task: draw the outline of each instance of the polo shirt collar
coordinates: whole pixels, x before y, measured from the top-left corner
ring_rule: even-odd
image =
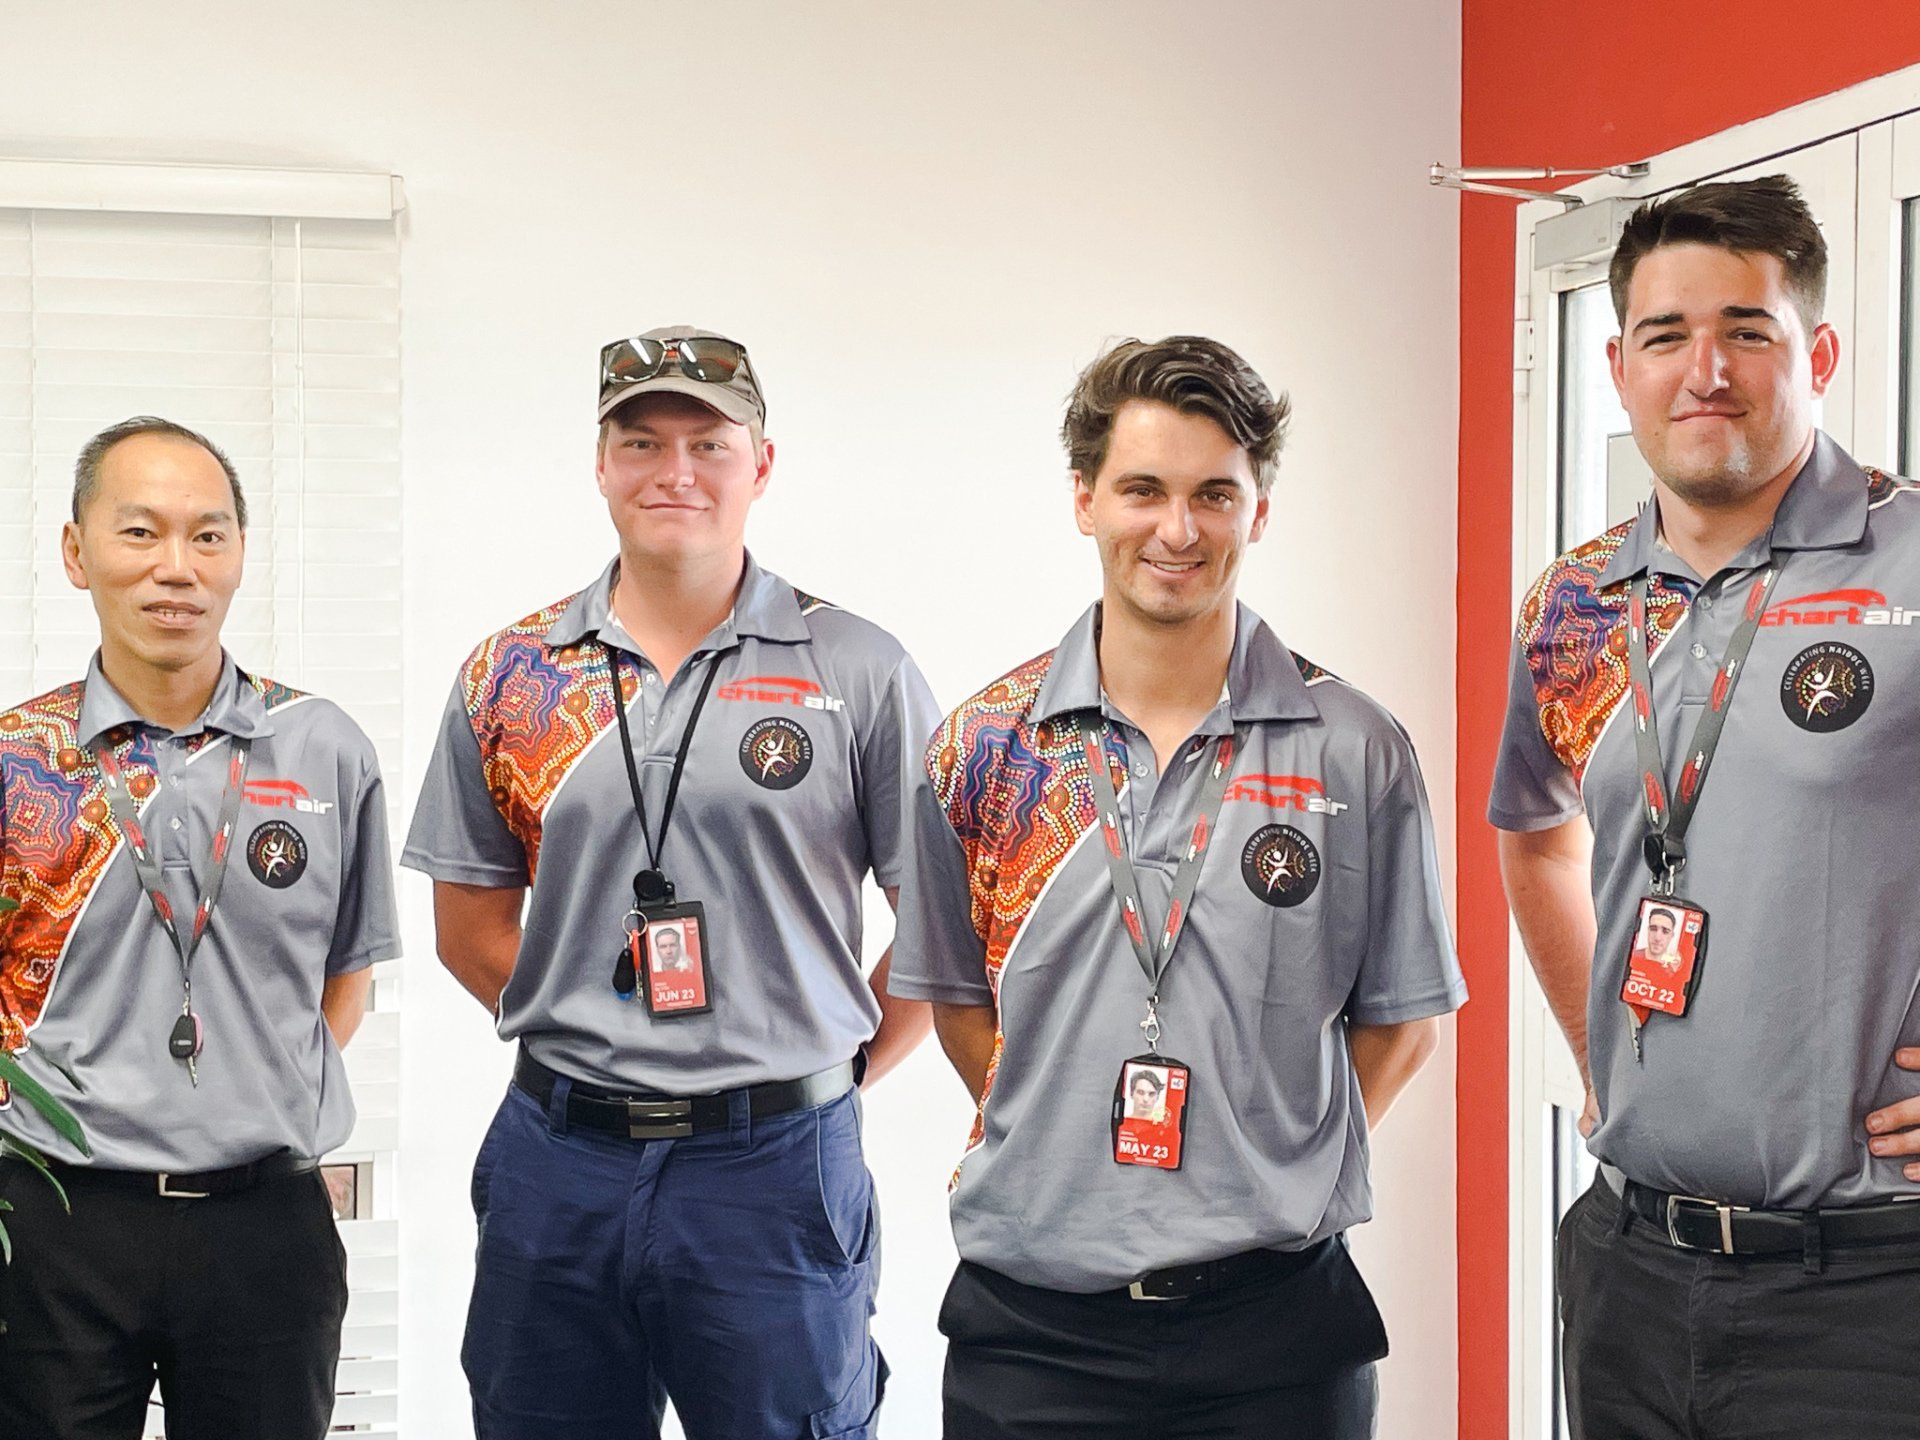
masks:
[[[1195,732],[1201,734],[1227,734],[1234,724],[1271,720],[1313,719],[1320,714],[1291,652],[1258,615],[1243,604],[1237,606],[1235,638],[1222,701]],[[1101,606],[1097,601],[1080,617],[1059,644],[1035,699],[1032,714],[1034,723],[1089,709],[1112,713],[1100,682],[1098,648]]]
[[[775,575],[759,567],[749,552],[746,556],[741,583],[731,613],[710,635],[702,648],[724,649],[747,637],[794,644],[812,638],[793,588]],[[615,556],[592,584],[575,596],[542,637],[545,644],[556,649],[571,647],[592,636],[631,649],[634,643],[611,612],[611,596],[619,562]]]
[[[245,739],[257,739],[274,733],[263,701],[255,686],[223,649],[221,674],[207,707],[196,721],[171,734],[183,736],[210,730]],[[77,726],[79,745],[90,748],[108,732],[126,726],[151,725],[104,676],[97,650],[88,669]]]
[[[1783,496],[1771,527],[1729,563],[1732,569],[1756,568],[1770,560],[1775,550],[1843,548],[1859,544],[1865,536],[1869,506],[1869,480],[1859,465],[1825,432],[1817,431],[1810,456]],[[1660,541],[1657,495],[1641,507],[1638,517],[1599,580],[1602,587],[1624,582],[1642,573],[1672,576],[1697,584],[1701,579]]]

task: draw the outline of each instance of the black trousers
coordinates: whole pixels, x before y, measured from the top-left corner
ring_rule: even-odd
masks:
[[[1295,1273],[1185,1300],[1135,1301],[1122,1294],[1078,1295],[1026,1286],[991,1270],[962,1262],[941,1308],[939,1327],[949,1340],[944,1389],[945,1440],[1338,1440],[1366,1440],[1373,1435],[1378,1391],[1373,1365],[1388,1349],[1375,1304],[1340,1239],[1322,1242],[1306,1267]]]
[[[1920,1243],[1825,1249],[1817,1273],[1809,1273],[1801,1255],[1728,1257],[1676,1250],[1639,1217],[1621,1228],[1619,1197],[1601,1180],[1565,1216],[1557,1238],[1556,1265],[1560,1289],[1568,1417],[1578,1440],[1920,1440]]]
[[[320,1440],[329,1427],[346,1299],[345,1254],[317,1171],[278,1179],[235,1194],[198,1199],[170,1199],[89,1178],[81,1171],[62,1172],[73,1210],[69,1216],[43,1178],[17,1160],[0,1162],[0,1196],[14,1208],[4,1218],[14,1246],[12,1264],[0,1270],[0,1436],[8,1440],[136,1440],[157,1377],[171,1440]]]

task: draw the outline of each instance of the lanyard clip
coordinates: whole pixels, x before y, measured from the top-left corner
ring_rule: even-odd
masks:
[[[1157,1009],[1158,997],[1156,992],[1148,998],[1146,1018],[1140,1024],[1150,1054],[1158,1055],[1162,1031]]]
[[[1655,893],[1669,898],[1674,894],[1678,875],[1685,865],[1687,857],[1684,842],[1668,832],[1648,833],[1643,843],[1643,854],[1653,878]]]

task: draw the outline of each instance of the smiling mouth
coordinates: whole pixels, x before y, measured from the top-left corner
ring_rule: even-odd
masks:
[[[1182,575],[1194,572],[1203,567],[1204,561],[1171,562],[1144,558],[1142,563],[1160,573],[1170,575]]]
[[[203,608],[175,603],[157,603],[142,607],[145,614],[164,624],[187,624],[202,618],[205,613]]]

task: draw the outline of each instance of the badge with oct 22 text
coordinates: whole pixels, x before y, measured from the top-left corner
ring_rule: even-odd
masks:
[[[1125,1061],[1115,1090],[1111,1123],[1114,1161],[1119,1164],[1174,1170],[1181,1167],[1191,1069],[1181,1062],[1152,1053]]]
[[[1698,984],[1707,944],[1707,912],[1674,898],[1655,895],[1642,898],[1637,926],[1630,947],[1620,998],[1631,1008],[1642,1025],[1653,1011],[1683,1017]]]

